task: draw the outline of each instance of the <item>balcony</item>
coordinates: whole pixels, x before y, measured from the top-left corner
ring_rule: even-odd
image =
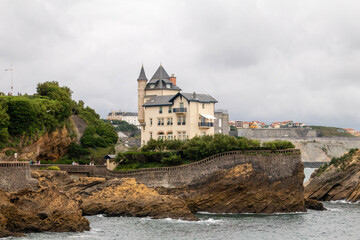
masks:
[[[212,122],[199,122],[198,125],[200,128],[209,128],[214,126],[214,123]]]
[[[173,112],[176,113],[186,113],[187,112],[187,108],[173,108]]]

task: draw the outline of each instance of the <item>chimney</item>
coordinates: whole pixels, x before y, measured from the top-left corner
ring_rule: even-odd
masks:
[[[171,73],[171,77],[169,79],[175,86],[176,84],[176,78],[173,73],[172,75]]]

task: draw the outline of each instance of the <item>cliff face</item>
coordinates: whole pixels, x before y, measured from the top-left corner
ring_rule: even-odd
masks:
[[[299,162],[291,170],[291,174],[273,178],[271,171],[266,172],[262,171],[259,167],[250,163],[245,163],[228,170],[222,170],[202,180],[199,183],[177,188],[156,188],[160,193],[174,195],[184,200],[193,212],[204,211],[218,213],[260,213],[291,212],[306,211],[304,204],[303,187],[302,182],[304,178],[303,167],[303,163]],[[272,169],[276,172],[278,170]]]
[[[314,199],[323,201],[340,200],[344,200],[352,202],[356,202],[360,200],[360,151],[357,151],[352,157],[338,166],[332,165],[328,167],[322,172],[319,170],[313,174],[307,183],[305,183],[305,197],[310,199]]]
[[[0,159],[4,161],[5,160],[12,161],[10,160],[15,160],[13,155],[9,156],[4,155],[6,150],[11,150],[18,153],[17,159],[23,159],[35,161],[42,160],[56,160],[62,157],[66,152],[71,142],[75,141],[79,142],[81,137],[82,136],[87,125],[80,117],[74,115],[69,118],[74,128],[70,132],[65,126],[56,130],[51,133],[46,133],[40,137],[37,141],[29,145],[22,147],[20,143],[20,152],[16,149],[11,148],[3,149],[0,154]],[[76,139],[70,135],[73,133],[77,134],[76,135]]]
[[[323,139],[321,138],[317,138],[313,140],[290,140],[296,147],[296,148],[300,149],[302,156],[302,162],[328,162],[334,157],[339,157],[346,153],[353,148],[360,148],[360,141],[356,140],[346,139],[332,139],[328,138]]]

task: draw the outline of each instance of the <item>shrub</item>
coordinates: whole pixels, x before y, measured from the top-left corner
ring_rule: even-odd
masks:
[[[275,140],[277,141],[265,142],[262,145],[263,148],[271,150],[287,149],[291,148],[295,148],[295,146],[289,141],[285,141]]]
[[[61,169],[57,166],[51,166],[46,168],[48,169],[46,170],[59,170]]]
[[[182,163],[182,159],[180,155],[175,154],[171,154],[169,157],[165,157],[161,159],[161,163],[162,163],[167,166],[173,166],[180,165]]]

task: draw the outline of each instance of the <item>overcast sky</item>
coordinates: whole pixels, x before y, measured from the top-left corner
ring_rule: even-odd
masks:
[[[74,100],[81,100],[105,117],[110,110],[137,111],[137,79],[143,62],[148,80],[152,77],[161,62],[168,74],[174,73],[177,78],[177,85],[187,92],[208,93],[218,100],[217,109],[228,109],[231,120],[257,120],[265,122],[292,120],[314,125],[323,125],[360,129],[360,2],[356,0],[229,0],[205,1],[189,0],[133,0],[129,1],[111,0],[0,0],[0,68],[5,69],[13,65],[14,92],[35,93],[38,82],[55,81],[72,89]],[[0,70],[0,91],[7,93],[10,89],[10,72]]]

